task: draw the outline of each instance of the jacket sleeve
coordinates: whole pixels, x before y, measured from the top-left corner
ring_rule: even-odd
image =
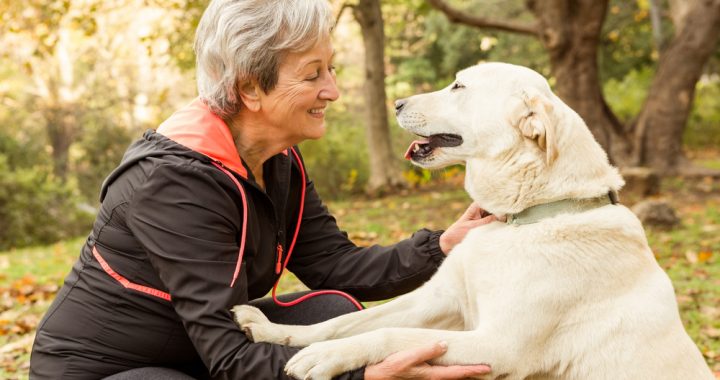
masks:
[[[312,181],[308,181],[301,228],[288,267],[297,277],[311,289],[335,289],[347,292],[363,301],[371,301],[391,298],[408,292],[420,286],[434,274],[445,257],[439,246],[439,237],[443,231],[419,230],[409,238],[389,246],[358,247],[350,241],[347,234],[339,229],[336,220],[328,211],[316,192]]]
[[[289,379],[283,370],[287,361],[298,349],[277,345],[250,342],[235,324],[229,309],[236,304],[247,303],[246,277],[241,269],[234,287],[230,287],[238,258],[238,236],[241,207],[228,207],[228,204],[237,204],[233,190],[226,188],[208,174],[192,166],[162,165],[155,169],[141,188],[137,189],[130,204],[128,218],[130,230],[146,250],[150,261],[172,297],[172,304],[190,338],[213,378],[222,379]],[[363,379],[363,370],[341,376],[346,379]]]

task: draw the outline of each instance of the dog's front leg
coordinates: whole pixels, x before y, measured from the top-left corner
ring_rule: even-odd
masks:
[[[492,348],[488,346],[492,342],[483,342],[477,331],[455,331],[407,328],[387,328],[345,338],[315,343],[297,353],[287,364],[285,369],[288,374],[299,379],[328,380],[339,374],[382,361],[388,356],[396,352],[419,347],[435,342],[444,341],[448,343],[448,350],[446,354],[436,360],[437,364],[492,364],[495,357],[492,353]]]
[[[237,306],[233,309],[236,321],[249,338],[255,342],[264,342],[297,346],[306,346],[315,342],[345,337],[386,327],[420,327],[442,329],[463,329],[461,302],[456,293],[447,292],[451,287],[434,278],[421,288],[379,306],[348,314],[320,323],[308,326],[282,325],[269,322],[259,309],[246,305]]]

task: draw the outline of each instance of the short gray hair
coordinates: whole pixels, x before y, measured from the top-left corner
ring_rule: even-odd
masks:
[[[197,85],[200,97],[207,103],[211,111],[226,119],[238,113],[241,107],[238,85],[255,79],[264,92],[268,92],[274,88],[278,79],[278,68],[283,55],[289,52],[300,52],[311,48],[323,38],[328,37],[333,25],[332,10],[327,0],[212,0],[203,15],[196,30],[195,43]]]

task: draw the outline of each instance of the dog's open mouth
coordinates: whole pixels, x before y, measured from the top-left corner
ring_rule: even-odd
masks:
[[[405,154],[405,158],[409,160],[415,160],[425,158],[431,155],[435,148],[446,147],[455,147],[460,145],[464,142],[461,136],[454,134],[437,134],[426,137],[421,135],[422,139],[413,141]]]

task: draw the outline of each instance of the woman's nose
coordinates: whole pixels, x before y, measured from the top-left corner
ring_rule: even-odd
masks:
[[[340,94],[336,84],[336,80],[334,76],[330,76],[324,85],[319,95],[321,99],[330,101],[334,101],[338,99]]]

